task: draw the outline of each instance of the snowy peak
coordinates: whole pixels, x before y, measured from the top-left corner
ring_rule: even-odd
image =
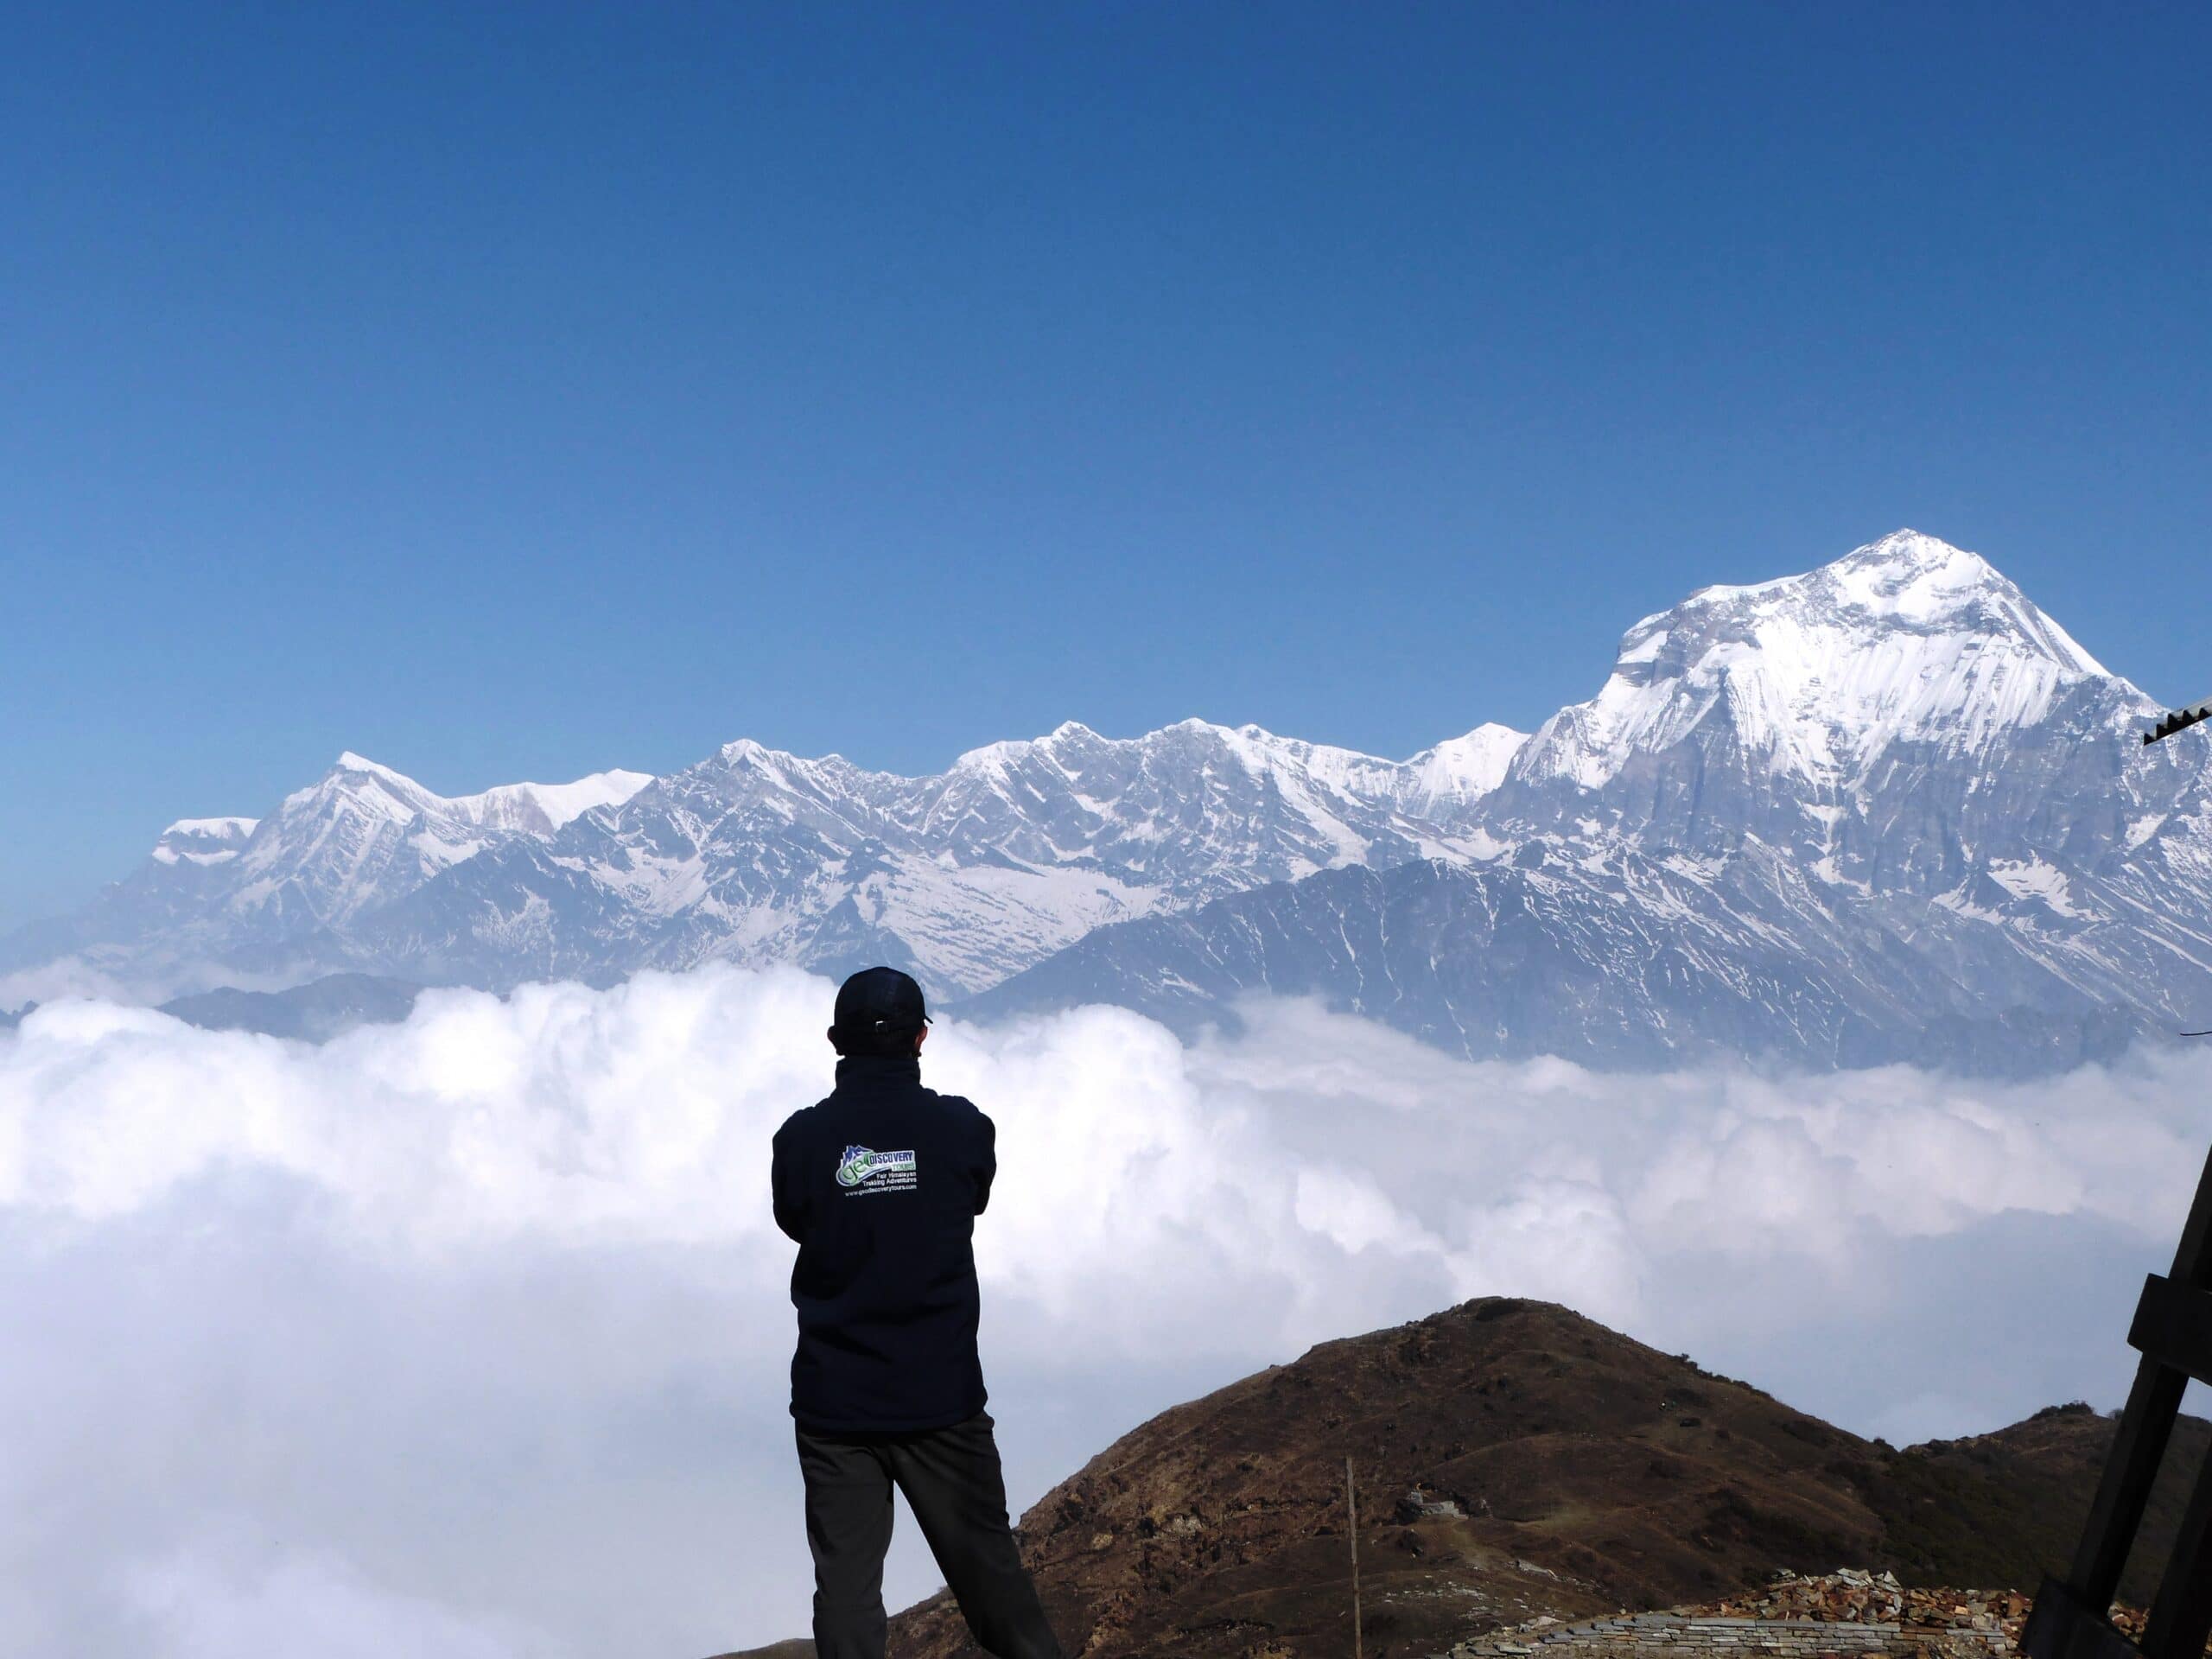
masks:
[[[420,787],[403,775],[353,751],[347,750],[341,753],[334,764],[334,770],[341,772],[362,772],[374,775],[412,787]]]
[[[1972,633],[2006,639],[2026,653],[2043,657],[2064,675],[2109,677],[2107,671],[2011,582],[1979,555],[1906,528],[1865,546],[1797,580],[1861,626]]]
[[[259,822],[252,817],[223,817],[178,820],[163,830],[150,855],[156,862],[167,865],[188,864],[207,868],[234,860]]]
[[[1448,740],[1413,757],[1404,764],[1416,773],[1416,784],[1407,799],[1412,809],[1425,813],[1468,805],[1495,791],[1503,780],[1516,758],[1529,741],[1529,734],[1495,722],[1487,722],[1459,737]]]
[[[1097,857],[1169,886],[1187,881],[1205,889],[1294,874],[1365,855],[1376,835],[1389,830],[1400,764],[1347,750],[1282,737],[1250,724],[1234,728],[1193,717],[1132,738],[1109,738],[1071,721],[1043,737],[987,745],[963,754],[940,779],[912,780],[910,793],[917,832],[986,844],[1024,859],[1054,863]],[[1241,873],[1249,859],[1262,874]]]
[[[1490,724],[1403,761],[1281,735],[1252,723],[1230,727],[1193,717],[1130,739],[1107,738],[1077,722],[1065,722],[1045,737],[988,745],[963,754],[940,781],[915,780],[918,790],[931,791],[931,820],[941,825],[950,811],[975,819],[982,795],[995,797],[1003,811],[1032,820],[1057,814],[1064,825],[1089,824],[1080,838],[1091,851],[1116,832],[1157,843],[1187,840],[1190,829],[1234,821],[1271,824],[1298,845],[1283,868],[1302,870],[1369,856],[1379,837],[1392,846],[1430,845],[1432,831],[1459,829],[1466,807],[1496,787],[1526,734]],[[1064,855],[1077,844],[1061,834],[1054,837]]]
[[[1805,574],[1751,584],[1702,588],[1675,608],[1643,620],[1624,638],[1624,654],[1660,635],[1755,632],[1760,625],[1778,620],[1871,634],[1895,631],[1998,638],[2070,675],[2107,677],[2107,671],[2013,583],[1979,555],[1909,529],[1900,530]]]
[[[658,780],[658,788],[639,805],[671,793],[690,804],[690,810],[710,818],[743,807],[764,805],[777,813],[786,813],[801,803],[808,813],[824,810],[842,818],[907,784],[910,780],[857,767],[839,754],[809,759],[745,738],[724,744],[711,759]]]
[[[349,750],[342,753],[324,779],[288,798],[287,806],[337,805],[403,822],[417,817],[545,836],[594,807],[626,802],[653,780],[651,773],[613,768],[563,784],[518,783],[498,785],[474,794],[452,798],[442,797],[406,775]]]
[[[270,817],[252,825],[226,862],[226,902],[242,913],[301,914],[332,926],[413,890],[429,877],[508,839],[547,837],[593,807],[626,800],[652,779],[646,773],[610,771],[562,785],[514,784],[460,798],[445,798],[397,771],[348,749],[318,782],[287,797]]]
[[[951,772],[997,774],[1033,759],[1043,759],[1066,770],[1071,762],[1107,752],[1129,758],[1187,753],[1198,749],[1235,760],[1249,767],[1263,767],[1273,754],[1301,754],[1318,747],[1281,738],[1252,723],[1233,728],[1194,717],[1128,739],[1107,738],[1077,721],[1065,721],[1043,737],[993,742],[963,753],[952,763]]]
[[[316,782],[285,798],[270,823],[334,814],[404,823],[421,815],[447,816],[450,804],[412,779],[349,750],[342,753],[327,772]]]
[[[1902,529],[1860,548],[1825,567],[1825,574],[1869,613],[1884,612],[1912,620],[1930,621],[1948,616],[1993,591],[2018,592],[2001,575],[1981,556],[1911,529]]]
[[[1586,790],[1604,786],[1638,754],[1657,754],[1694,737],[1712,741],[1724,728],[1758,761],[1823,788],[1852,787],[1899,741],[1933,742],[1967,754],[1983,753],[1999,734],[2038,722],[2070,683],[2113,677],[2011,582],[1978,556],[1909,529],[1894,533],[1811,572],[1753,585],[1705,588],[1673,609],[1643,620],[1624,636],[1612,675],[1597,697],[1563,710],[1544,727],[1516,767],[1521,778],[1567,779]]]
[[[450,804],[480,824],[547,836],[589,810],[626,803],[654,780],[651,773],[616,769],[590,774],[569,783],[550,785],[528,782],[500,785],[472,796],[452,798]]]

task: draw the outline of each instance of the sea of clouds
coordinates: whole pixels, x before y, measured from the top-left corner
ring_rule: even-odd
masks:
[[[766,1160],[773,1128],[829,1086],[828,982],[791,970],[709,969],[618,986],[428,994],[405,1025],[365,1028],[321,1047],[192,1028],[156,1013],[87,1001],[44,1006],[0,1047],[0,1627],[8,1651],[248,1659],[285,1651],[439,1659],[690,1659],[805,1630],[809,1586],[785,1401],[790,1249],[768,1217]],[[1553,1299],[1868,1434],[1898,1441],[1991,1428],[2059,1399],[2117,1403],[2132,1369],[2121,1339],[2141,1273],[2164,1267],[2212,1135],[2212,1054],[2173,1048],[2036,1084],[1971,1083],[1901,1069],[1775,1079],[1738,1070],[1610,1077],[1558,1061],[1471,1065],[1309,1003],[1253,1002],[1237,1034],[1188,1044],[1131,1013],[1094,1007],[988,1029],[942,1020],[926,1048],[927,1080],[977,1100],[997,1121],[1001,1173],[979,1234],[986,1358],[1016,1509],[1152,1412],[1309,1346],[1494,1293]],[[937,1582],[909,1526],[893,1553],[894,1606]]]

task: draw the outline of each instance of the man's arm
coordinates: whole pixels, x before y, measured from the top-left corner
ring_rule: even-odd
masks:
[[[803,1242],[804,1198],[803,1184],[791,1144],[791,1124],[788,1121],[777,1133],[772,1141],[772,1189],[774,1218],[779,1229],[795,1242]]]
[[[981,1133],[981,1151],[976,1174],[976,1213],[980,1216],[986,1209],[995,1172],[995,1126],[989,1117],[981,1112],[979,1108],[977,1114]]]

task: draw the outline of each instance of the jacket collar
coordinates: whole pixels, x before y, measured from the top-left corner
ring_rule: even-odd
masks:
[[[836,1062],[835,1076],[837,1086],[867,1085],[899,1080],[918,1083],[919,1077],[918,1056],[855,1055],[842,1057]]]

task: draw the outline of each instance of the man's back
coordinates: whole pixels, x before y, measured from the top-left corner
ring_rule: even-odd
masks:
[[[801,1246],[791,1282],[800,1334],[791,1368],[793,1417],[810,1429],[849,1433],[896,1433],[936,1428],[963,1421],[985,1408],[985,1393],[976,1348],[979,1299],[972,1253],[973,1219],[984,1210],[995,1166],[993,1125],[970,1102],[925,1089],[916,1058],[861,1053],[839,1059],[834,1093],[789,1119],[774,1138],[773,1196],[777,1224]]]
[[[1065,1659],[1014,1543],[976,1349],[979,1297],[972,1253],[974,1220],[985,1208],[995,1168],[993,1124],[969,1102],[922,1087],[918,1058],[930,1025],[922,988],[907,974],[883,965],[851,975],[840,988],[829,1039],[840,1055],[834,1093],[790,1118],[773,1137],[772,1198],[778,1225],[800,1246],[791,1286],[800,1332],[791,1371],[795,1444],[805,1486],[807,1534],[816,1573],[814,1634],[819,1659],[884,1659],[886,1633],[880,1572],[893,1529],[893,1488],[903,1492],[978,1643],[996,1659]]]

